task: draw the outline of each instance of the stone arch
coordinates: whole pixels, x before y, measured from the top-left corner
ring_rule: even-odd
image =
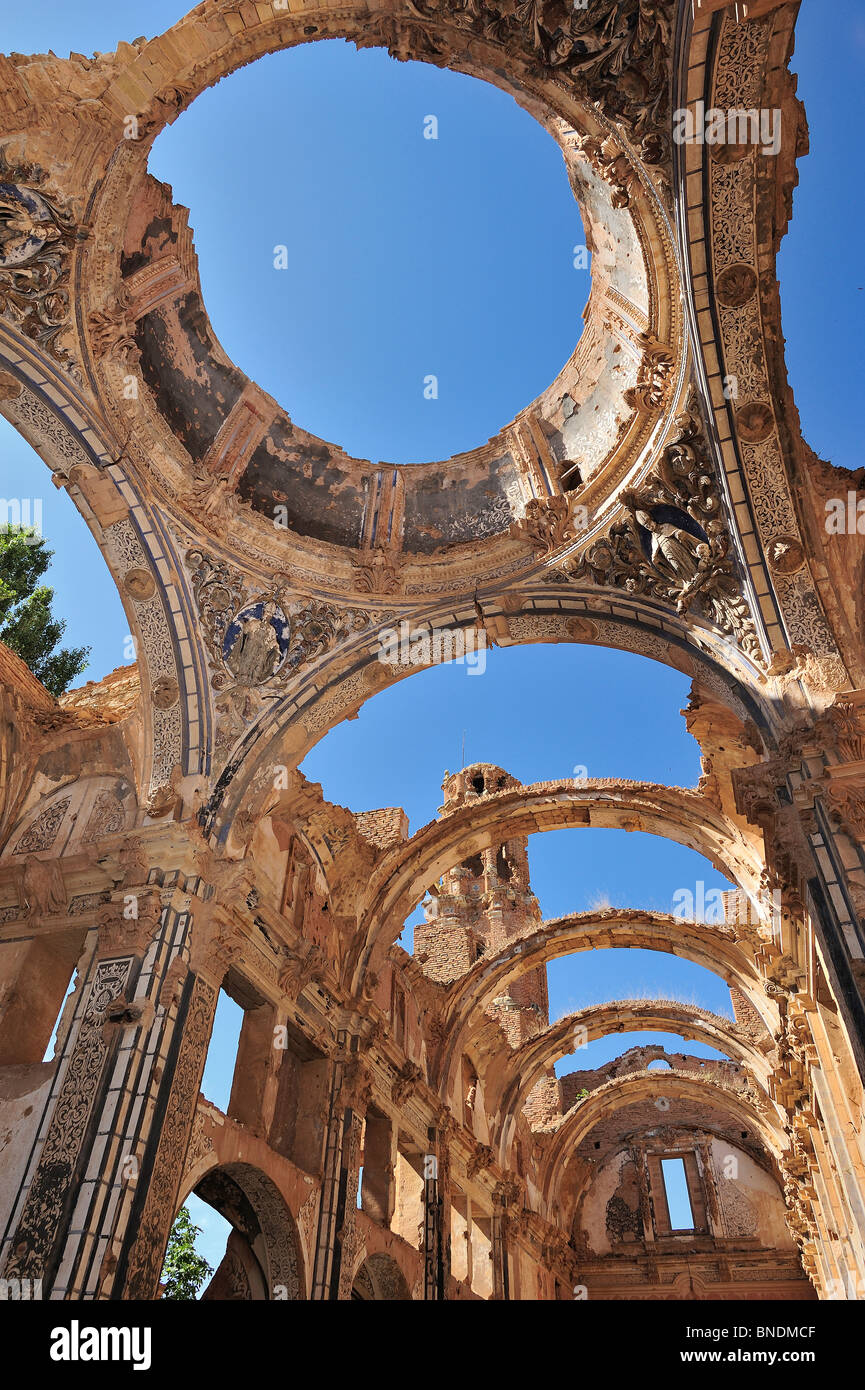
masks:
[[[245,1247],[255,1259],[262,1273],[264,1298],[277,1301],[295,1301],[304,1299],[306,1287],[302,1251],[298,1228],[287,1202],[274,1181],[258,1168],[244,1162],[211,1165],[198,1179],[192,1191],[221,1214],[245,1243]]]
[[[719,974],[727,983],[739,989],[752,1004],[771,1033],[777,1026],[777,1006],[764,990],[758,970],[738,944],[733,930],[688,921],[668,915],[629,909],[609,909],[602,912],[588,912],[546,922],[536,931],[512,943],[495,958],[483,958],[450,988],[443,1015],[443,1043],[436,1060],[435,1073],[441,1086],[447,1086],[474,1027],[480,1020],[484,1010],[509,979],[573,952],[615,946],[671,952]]]
[[[550,37],[540,61],[537,48],[542,29],[503,21],[513,33],[492,43],[490,26],[468,24],[465,10],[447,7],[395,15],[382,6],[360,16],[323,4],[301,14],[286,11],[249,19],[238,29],[222,21],[215,6],[198,7],[159,39],[127,53],[100,93],[100,103],[114,125],[121,158],[111,159],[94,207],[94,222],[117,235],[117,222],[136,206],[151,141],[203,91],[241,66],[276,51],[325,38],[344,37],[361,46],[387,47],[395,58],[412,58],[458,69],[507,90],[561,142],[568,163],[579,165],[578,193],[587,206],[600,282],[611,289],[626,333],[644,327],[668,344],[680,375],[684,370],[672,227],[643,158],[661,153],[647,148],[620,168],[628,186],[621,185],[610,166],[612,151],[596,148],[598,141],[624,141],[577,83],[571,87],[560,80],[564,67],[547,62],[554,45]],[[175,260],[182,278],[197,281],[185,222],[164,260]],[[139,115],[140,139],[124,141],[121,136],[128,114],[130,84],[150,101]],[[621,84],[611,76],[623,59],[633,61],[634,35],[622,54],[609,54],[612,67],[601,80],[606,95],[621,105]],[[655,430],[653,411],[637,412],[632,433],[647,442]],[[339,471],[345,461],[353,474],[360,462],[332,451],[331,466]],[[100,262],[101,290],[114,271]],[[143,267],[138,263],[127,275],[131,281]],[[623,276],[622,266],[633,259],[635,265]],[[224,358],[220,370],[231,374],[231,365]],[[238,523],[246,529],[247,520],[239,514]],[[340,543],[356,544],[346,536]],[[420,465],[428,471],[439,465]]]
[[[355,1275],[351,1293],[352,1300],[361,1301],[411,1301],[411,1292],[406,1279],[394,1258],[382,1251],[368,1256],[361,1264]]]
[[[384,46],[395,55],[459,69],[508,89],[550,129],[581,166],[583,192],[597,210],[592,219],[597,265],[604,265],[604,299],[632,346],[653,335],[670,359],[670,382],[661,407],[638,411],[625,440],[588,484],[587,500],[606,524],[614,515],[613,493],[644,468],[678,416],[687,369],[674,237],[657,170],[666,154],[658,120],[668,89],[656,62],[663,26],[637,25],[632,5],[626,42],[618,35],[607,47],[575,41],[570,48],[560,29],[466,12],[464,6],[418,7],[396,17],[383,7],[357,16],[324,4],[310,10],[226,15],[220,5],[205,2],[149,43],[126,45],[96,64],[86,80],[73,60],[51,66],[56,81],[71,67],[86,86],[92,82],[86,165],[70,160],[93,218],[93,233],[77,252],[86,301],[78,306],[87,375],[115,441],[97,459],[107,478],[135,493],[122,467],[107,462],[139,447],[118,388],[127,376],[144,302],[126,297],[116,253],[133,191],[144,180],[149,144],[200,92],[240,66],[268,53],[314,39],[341,36],[362,45]],[[526,537],[516,538],[503,526],[462,545],[454,568],[438,559],[409,576],[381,574],[357,548],[324,541],[324,568],[314,575],[314,547],[299,547],[277,559],[280,570],[306,573],[312,593],[318,579],[340,599],[332,611],[344,619],[346,602],[356,603],[366,636],[342,632],[331,657],[318,651],[253,730],[238,729],[207,810],[208,826],[221,842],[267,761],[299,755],[328,727],[350,714],[382,683],[368,644],[390,608],[415,620],[419,611],[463,626],[478,621],[472,594],[497,641],[540,641],[538,625],[575,622],[629,649],[683,649],[738,700],[737,685],[769,723],[778,692],[730,638],[690,615],[623,590],[601,600],[593,584],[549,585],[549,552],[528,559]],[[156,423],[129,476],[155,459],[154,477],[184,535],[191,515],[209,532],[217,565],[245,553],[253,565],[272,567],[278,539],[270,526],[266,547],[241,506],[229,526],[194,494],[172,456],[174,436]],[[179,675],[178,747],[150,784],[165,799],[175,767],[191,777],[203,766],[201,734],[216,718],[202,697],[196,718],[187,718],[188,702],[207,682],[206,655],[199,649]],[[604,256],[604,236],[631,224],[645,267],[645,291],[627,293],[615,279],[617,255]],[[194,583],[181,545],[154,560],[182,577],[168,607],[197,632],[203,624],[185,611]],[[174,249],[160,261],[161,272],[173,258],[183,285],[198,285],[188,227],[182,217],[172,229]],[[641,73],[641,98],[621,74],[647,63],[652,73],[650,98]],[[140,100],[140,139],[125,139],[131,92]],[[128,280],[148,270],[123,246]],[[251,541],[231,551],[235,530]],[[201,554],[201,532],[186,539]],[[466,470],[466,456],[461,456],[452,476]],[[556,504],[564,499],[554,486],[547,490]],[[611,139],[623,145],[619,155],[607,147]]]
[[[361,905],[359,942],[352,959],[355,984],[359,983],[374,960],[396,939],[408,915],[443,872],[469,855],[511,835],[526,835],[562,828],[611,828],[641,830],[663,836],[698,852],[753,898],[758,894],[762,862],[756,848],[701,792],[634,782],[602,780],[579,783],[565,780],[535,784],[491,793],[433,821],[379,860],[373,871],[365,901]]]
[[[692,678],[728,709],[741,728],[743,745],[750,737],[772,749],[783,720],[774,685],[735,645],[707,625],[663,610],[657,605],[618,591],[614,600],[601,599],[593,588],[550,584],[550,572],[543,564],[517,594],[493,590],[479,596],[484,621],[480,624],[474,600],[425,611],[423,618],[406,610],[411,631],[446,630],[463,634],[464,643],[493,642],[499,647],[565,643],[606,647],[659,662]],[[371,614],[371,622],[313,670],[299,673],[297,684],[277,700],[247,734],[214,787],[207,810],[208,823],[221,839],[238,814],[252,818],[267,812],[269,778],[264,780],[264,769],[285,764],[296,767],[317,743],[369,700],[422,668],[392,666],[378,659],[379,643],[397,620],[387,616],[381,623]]]
[[[189,703],[199,701],[202,672],[188,638],[196,623],[187,606],[168,538],[153,527],[135,479],[122,464],[122,449],[92,407],[50,357],[0,319],[0,371],[20,388],[3,394],[2,413],[52,471],[54,482],[66,491],[94,535],[122,603],[134,643],[140,693],[134,707],[142,725],[142,751],[136,771],[139,799],[156,817],[166,814],[178,800],[177,785],[182,776],[198,771],[205,721],[190,715]]]
[[[769,1056],[774,1044],[767,1030],[758,1038],[734,1021],[694,1006],[671,1001],[639,1000],[620,1000],[587,1007],[569,1014],[549,1026],[509,1054],[501,1053],[493,1058],[486,1071],[491,1111],[504,1117],[500,1130],[501,1148],[505,1151],[518,1114],[532,1088],[548,1066],[575,1051],[575,1039],[581,1045],[606,1036],[636,1032],[674,1033],[717,1049],[748,1068],[765,1088],[771,1067]]]
[[[555,1127],[551,1127],[551,1138],[542,1164],[541,1185],[552,1208],[559,1202],[563,1179],[577,1147],[591,1132],[598,1123],[644,1099],[654,1099],[657,1094],[657,1076],[645,1070],[617,1078],[596,1089],[584,1100],[577,1102]],[[693,1074],[675,1070],[663,1074],[664,1095],[671,1100],[679,1098],[715,1108],[755,1133],[776,1174],[787,1143],[783,1127],[774,1106],[755,1095],[747,1095],[708,1077],[697,1078]]]

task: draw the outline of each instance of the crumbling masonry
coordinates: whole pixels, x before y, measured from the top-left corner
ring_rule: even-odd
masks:
[[[802,440],[785,368],[775,261],[808,132],[788,66],[798,5],[770,0],[590,0],[588,7],[386,0],[341,5],[205,0],[163,36],[93,57],[0,56],[0,406],[87,519],[125,604],[138,662],[55,701],[9,651],[0,657],[0,1277],[36,1281],[51,1299],[154,1299],[174,1215],[193,1191],[226,1215],[234,1232],[207,1296],[236,1299],[572,1299],[781,1299],[861,1297],[865,1282],[865,658],[860,536],[826,533],[826,502],[856,490],[853,476],[817,460]],[[549,388],[484,446],[442,463],[383,469],[310,436],[224,355],[206,317],[187,213],[146,170],[151,142],[200,92],[236,68],[281,47],[336,36],[472,74],[510,91],[559,142],[593,253],[592,293],[575,353]],[[687,725],[702,746],[703,774],[696,789],[603,780],[526,785],[486,764],[446,777],[441,814],[409,837],[401,810],[348,813],[296,772],[309,747],[409,669],[378,660],[378,634],[403,622],[497,643],[578,642],[616,647],[669,664],[693,680]],[[598,910],[544,922],[530,887],[527,836],[563,827],[618,827],[662,834],[705,855],[734,884],[724,925],[635,910]],[[669,951],[716,971],[732,988],[736,1021],[667,1000],[614,1001],[550,1023],[544,967],[558,956],[612,945]],[[702,101],[707,108],[780,110],[783,138],[774,157],[753,144],[674,143],[674,112]],[[556,1081],[553,1065],[583,1040],[648,1029],[710,1043],[728,1063],[634,1047],[606,1066]],[[200,1098],[202,1070],[220,989],[245,1015],[227,1114]],[[694,1226],[673,1230],[661,1165],[683,1160]],[[426,900],[414,957],[395,944],[407,916]],[[54,1057],[42,1060],[59,1012]]]

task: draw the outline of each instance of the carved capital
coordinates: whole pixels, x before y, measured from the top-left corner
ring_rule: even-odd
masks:
[[[357,1054],[350,1056],[346,1064],[340,1094],[340,1107],[364,1114],[372,1096],[372,1078],[367,1066]]]
[[[467,1176],[471,1178],[494,1165],[495,1159],[494,1152],[488,1145],[478,1144],[467,1163]]]
[[[117,892],[112,895],[112,899],[98,910],[98,954],[104,957],[130,955],[143,955],[149,947],[161,920],[162,906],[161,893],[156,887],[132,892]]]
[[[361,562],[353,566],[352,579],[354,589],[361,593],[373,595],[385,595],[397,592],[401,589],[400,573],[390,553],[381,548],[376,548]]]

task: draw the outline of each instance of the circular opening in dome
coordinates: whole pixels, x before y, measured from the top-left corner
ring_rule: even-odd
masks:
[[[292,415],[300,427],[371,461],[424,462],[480,446],[548,387],[574,352],[591,283],[585,235],[559,147],[547,131],[510,96],[482,80],[333,40],[309,44],[265,56],[206,91],[155,141],[149,172],[171,184],[175,201],[189,208],[206,312],[227,356]]]

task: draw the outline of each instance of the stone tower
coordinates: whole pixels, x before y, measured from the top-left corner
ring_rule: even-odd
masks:
[[[541,923],[541,909],[530,885],[527,836],[500,841],[467,857],[443,876],[437,890],[432,888],[424,903],[426,922],[415,929],[415,955],[421,959],[426,972],[439,983],[449,983],[463,975],[482,957],[496,955],[513,939],[534,932]],[[546,970],[542,967],[510,980],[505,993],[497,997],[487,1013],[498,1019],[512,1049],[517,1047],[549,1025],[549,1009]],[[441,816],[494,793],[521,786],[520,782],[500,767],[487,763],[474,763],[456,774],[444,774]],[[529,1112],[558,1110],[558,1086],[553,1072],[532,1091],[528,1105]]]

